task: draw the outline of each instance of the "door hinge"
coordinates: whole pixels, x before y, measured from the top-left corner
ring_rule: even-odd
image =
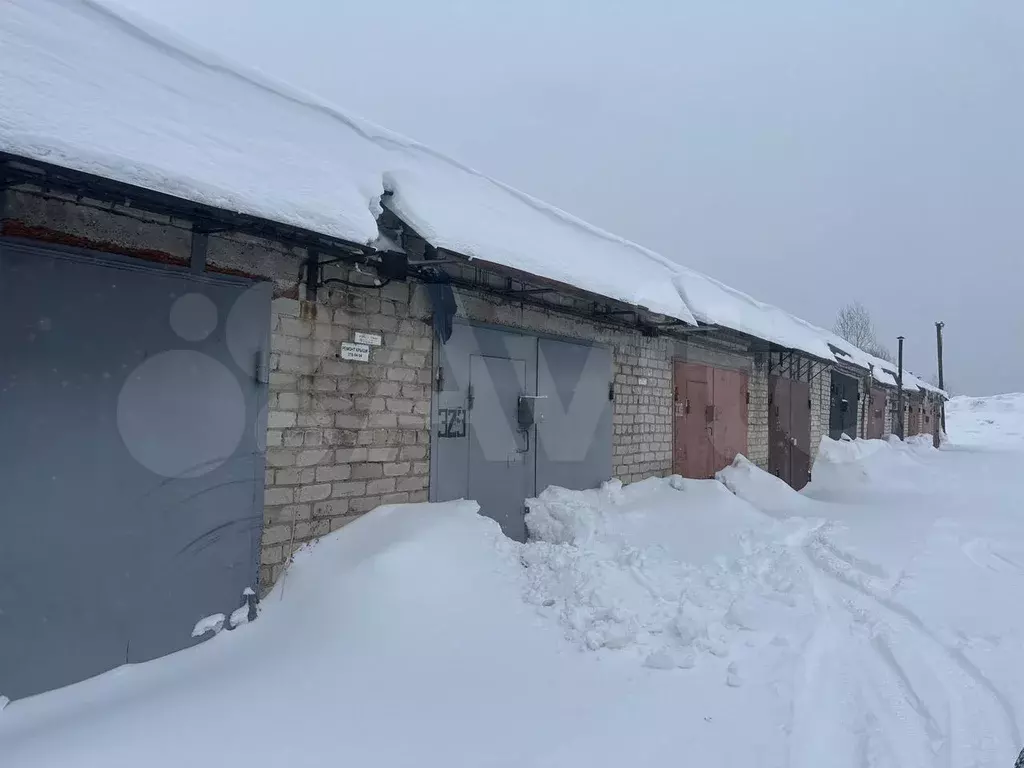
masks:
[[[475,398],[472,385],[469,385],[467,389],[467,410],[472,410],[474,403]]]
[[[608,401],[614,401],[615,393],[614,382],[610,382],[608,389]]]
[[[265,384],[269,383],[269,367],[264,352],[261,350],[256,352],[255,367],[255,380],[260,384]]]
[[[437,392],[443,391],[444,383],[444,376],[443,367],[439,365],[437,369],[435,380],[435,386]]]
[[[750,394],[748,390],[745,394],[745,399],[746,405],[750,406]]]

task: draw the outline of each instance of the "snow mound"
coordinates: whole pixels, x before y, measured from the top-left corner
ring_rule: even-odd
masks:
[[[730,658],[741,644],[762,645],[801,633],[812,602],[804,590],[798,563],[790,549],[778,541],[779,525],[730,493],[721,483],[674,478],[652,479],[623,488],[617,485],[594,491],[572,491],[551,487],[529,503],[528,527],[535,540],[524,546],[521,557],[528,574],[527,601],[561,624],[568,639],[587,649],[626,650],[652,669],[690,668],[702,654]]]
[[[737,455],[732,464],[716,474],[716,479],[735,495],[763,512],[783,515],[798,514],[808,503],[799,493],[781,479],[761,469],[741,455]]]
[[[893,435],[885,439],[849,439],[833,440],[827,437],[823,438],[812,471],[812,481],[802,493],[806,496],[821,498],[841,489],[845,492],[855,488],[907,488],[919,481],[915,472],[921,468],[924,455],[935,451],[930,436],[917,440],[902,441]]]

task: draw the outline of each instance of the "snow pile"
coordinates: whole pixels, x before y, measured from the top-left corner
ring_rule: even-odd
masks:
[[[783,480],[759,468],[742,455],[737,455],[732,464],[716,474],[716,479],[737,497],[751,503],[759,509],[770,514],[793,514],[807,503],[805,499]]]
[[[960,396],[952,398],[946,405],[947,432],[952,443],[965,446],[1018,447],[1024,444],[1024,393],[1014,393],[979,398]]]
[[[561,623],[569,639],[587,649],[625,650],[657,669],[694,666],[703,655],[734,659],[749,655],[754,648],[797,642],[811,613],[811,597],[799,587],[799,567],[788,548],[778,544],[780,525],[757,513],[715,481],[686,480],[677,476],[663,480],[652,479],[624,488],[617,486],[582,493],[553,487],[531,502],[527,522],[533,540],[521,553],[530,579],[526,600]],[[736,667],[729,671],[733,685],[739,684],[740,676]]]
[[[278,766],[604,766],[693,764],[855,768],[1009,768],[1021,746],[1024,723],[1024,616],[1014,608],[1024,587],[1024,518],[1020,515],[1022,442],[1013,450],[937,450],[887,441],[826,441],[813,484],[796,494],[741,458],[710,482],[675,477],[581,492],[551,488],[530,504],[530,529],[539,540],[522,545],[510,541],[469,502],[380,508],[298,554],[286,577],[263,603],[259,620],[165,659],[123,668],[59,691],[9,704],[0,713],[0,763],[4,768],[215,765]],[[1011,398],[959,403],[954,411],[1014,420],[1020,413]]]
[[[490,179],[418,143],[347,114],[315,96],[238,67],[152,23],[88,0],[7,0],[0,23],[0,149],[228,210],[238,211],[363,244],[378,240],[377,219],[385,192],[393,193],[389,206],[434,246],[533,273],[695,324],[694,319],[672,284],[673,264],[658,255]]]
[[[848,439],[834,440],[827,437],[823,438],[812,469],[812,481],[805,493],[816,497],[823,486],[871,490],[875,487],[883,487],[888,490],[907,487],[918,481],[912,472],[921,466],[920,454],[934,451],[931,437],[927,436],[920,440],[901,441],[893,435],[884,440],[874,439]]]

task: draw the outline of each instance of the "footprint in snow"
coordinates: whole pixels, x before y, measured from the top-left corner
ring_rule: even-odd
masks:
[[[731,687],[741,687],[743,684],[743,680],[740,674],[736,663],[733,662],[728,665],[727,671],[726,684]]]

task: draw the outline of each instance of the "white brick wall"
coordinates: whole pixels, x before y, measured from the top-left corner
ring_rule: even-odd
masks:
[[[829,429],[831,402],[831,380],[830,369],[816,363],[813,368],[814,377],[810,383],[811,416],[810,439],[810,447],[812,470],[814,461],[817,457],[823,437],[828,435]]]
[[[432,331],[422,304],[414,303],[411,284],[396,283],[381,289],[321,290],[316,303],[279,298],[273,301],[265,499],[265,525],[261,555],[261,584],[265,590],[278,578],[291,551],[304,543],[340,527],[380,504],[427,500]],[[341,360],[339,354],[341,342],[352,341],[356,330],[381,334],[383,345],[372,349],[369,362]]]
[[[767,471],[769,454],[769,407],[768,368],[767,361],[762,359],[761,363],[753,366],[749,381],[749,390],[750,401],[748,409],[748,459],[757,466]]]

